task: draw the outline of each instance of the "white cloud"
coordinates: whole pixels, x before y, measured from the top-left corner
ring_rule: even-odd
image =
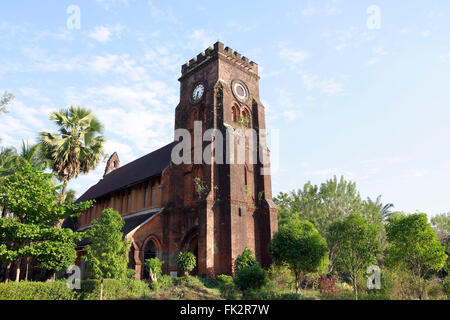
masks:
[[[308,90],[318,89],[318,90],[329,95],[339,95],[343,93],[343,83],[339,82],[332,78],[323,78],[317,75],[305,73],[302,73],[301,77]]]
[[[285,44],[280,44],[280,50],[279,54],[281,58],[287,61],[296,65],[299,65],[309,58],[309,54],[307,51],[303,50],[299,50],[287,47],[287,45]]]
[[[120,25],[116,25],[114,26],[98,26],[94,28],[94,30],[89,33],[89,37],[99,42],[104,43],[111,41],[111,38],[114,34],[119,36],[124,27]]]

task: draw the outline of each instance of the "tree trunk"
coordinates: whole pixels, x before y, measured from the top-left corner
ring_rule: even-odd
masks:
[[[103,278],[101,279],[100,288],[100,300],[103,300]]]
[[[354,288],[355,300],[358,300],[358,296],[357,281],[357,277],[355,276],[353,276],[353,284]]]
[[[68,183],[67,179],[63,179],[63,188],[61,192],[61,196],[59,200],[58,201],[59,204],[63,204],[66,198],[67,183]],[[58,220],[54,227],[61,228],[64,221],[64,219],[59,219],[61,220]]]
[[[15,282],[19,282],[20,278],[20,272],[21,262],[21,258],[19,257],[16,261],[16,277]]]
[[[25,260],[26,269],[25,270],[25,279],[23,280],[28,281],[29,267],[29,260],[28,256]]]
[[[5,274],[5,278],[4,282],[7,283],[9,282],[10,269],[12,264],[12,262],[9,262],[6,267]]]
[[[296,293],[299,294],[300,292],[301,278],[300,273],[295,271],[294,274],[295,272],[296,284]]]

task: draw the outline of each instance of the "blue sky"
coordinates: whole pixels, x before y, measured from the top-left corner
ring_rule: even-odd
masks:
[[[91,108],[105,125],[106,153],[118,152],[123,165],[173,140],[174,110],[178,101],[180,68],[182,64],[219,40],[258,63],[260,67],[260,94],[265,105],[268,128],[279,130],[279,169],[272,175],[274,194],[302,187],[308,180],[318,184],[337,174],[356,182],[362,197],[382,195],[382,202],[393,202],[396,209],[410,212],[421,211],[433,214],[450,211],[450,147],[450,88],[450,1],[332,1],[160,1],[119,0],[75,1],[34,1],[2,1],[0,8],[0,90],[13,92],[16,97],[9,114],[2,115],[1,144],[19,147],[22,139],[34,142],[39,131],[55,131],[48,117],[49,112],[75,104]],[[103,164],[93,172],[69,183],[80,194],[100,179],[104,168]],[[67,9],[71,4],[80,7],[80,29],[69,29]],[[380,29],[369,28],[367,8],[375,4],[380,10]]]

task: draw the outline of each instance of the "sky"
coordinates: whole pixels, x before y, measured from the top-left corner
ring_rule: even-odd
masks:
[[[56,126],[48,119],[50,112],[73,105],[90,108],[105,126],[106,153],[118,152],[122,166],[172,141],[175,108],[179,100],[179,78],[182,65],[219,40],[259,64],[261,101],[265,106],[272,156],[278,164],[272,173],[273,195],[300,188],[308,181],[318,185],[336,175],[355,182],[363,198],[381,196],[382,203],[393,203],[396,211],[425,212],[431,215],[450,211],[450,105],[450,1],[325,0],[305,1],[204,1],[92,0],[88,1],[16,0],[0,2],[0,91],[12,92],[16,98],[9,107],[10,113],[1,115],[0,144],[19,148],[23,139],[35,143],[39,131],[55,132]],[[69,186],[80,195],[103,176],[103,162],[97,169],[70,182]],[[279,141],[270,141],[270,132],[278,133]]]

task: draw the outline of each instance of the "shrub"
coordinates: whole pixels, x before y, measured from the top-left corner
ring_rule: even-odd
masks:
[[[444,279],[442,285],[444,294],[445,293],[447,297],[448,298],[450,299],[450,277],[448,277]]]
[[[246,267],[239,269],[236,273],[236,277],[235,281],[237,286],[243,291],[250,290],[248,289],[256,290],[260,289],[269,283],[268,272],[259,265],[253,265],[255,266]]]
[[[162,273],[161,267],[164,263],[164,262],[155,257],[155,258],[145,260],[144,265],[145,269],[149,272],[152,282],[158,281],[157,280]]]
[[[337,277],[335,275],[331,278],[328,278],[324,276],[322,276],[319,280],[319,287],[321,296],[325,298],[336,298],[336,294],[340,291],[339,290],[336,284]]]
[[[249,267],[254,266],[259,264],[255,257],[254,256],[252,251],[247,248],[245,248],[242,254],[241,254],[236,258],[234,266],[235,267],[235,271],[239,270],[245,267]]]
[[[130,269],[127,269],[126,275],[127,279],[129,279],[134,280],[136,276],[136,271],[134,269],[128,268]]]
[[[104,279],[103,299],[108,300],[137,299],[144,298],[150,294],[150,291],[148,286],[145,282],[141,281],[133,280],[132,281],[124,280]],[[100,280],[85,280],[81,282],[81,291],[80,298],[83,300],[98,300],[100,291]]]
[[[173,280],[171,276],[167,275],[162,275],[163,276],[159,277],[159,280],[157,281],[161,283],[161,288],[168,288],[172,286],[173,286]]]
[[[173,279],[173,281],[174,285],[189,288],[196,290],[203,290],[204,288],[204,284],[196,277],[188,275],[184,276]]]
[[[220,275],[217,277],[219,289],[222,297],[226,299],[235,299],[238,290],[234,282],[234,280],[231,276],[225,275]]]
[[[77,300],[77,291],[69,289],[66,281],[44,282],[34,282],[22,281],[20,282],[16,282],[0,283],[0,300]]]
[[[194,254],[190,252],[180,252],[177,257],[176,263],[179,270],[185,275],[186,275],[195,268],[196,264],[196,259]]]
[[[276,266],[274,263],[269,270],[269,274],[270,282],[269,284],[270,290],[277,292],[289,291],[295,288],[295,277],[292,271],[286,266]]]

